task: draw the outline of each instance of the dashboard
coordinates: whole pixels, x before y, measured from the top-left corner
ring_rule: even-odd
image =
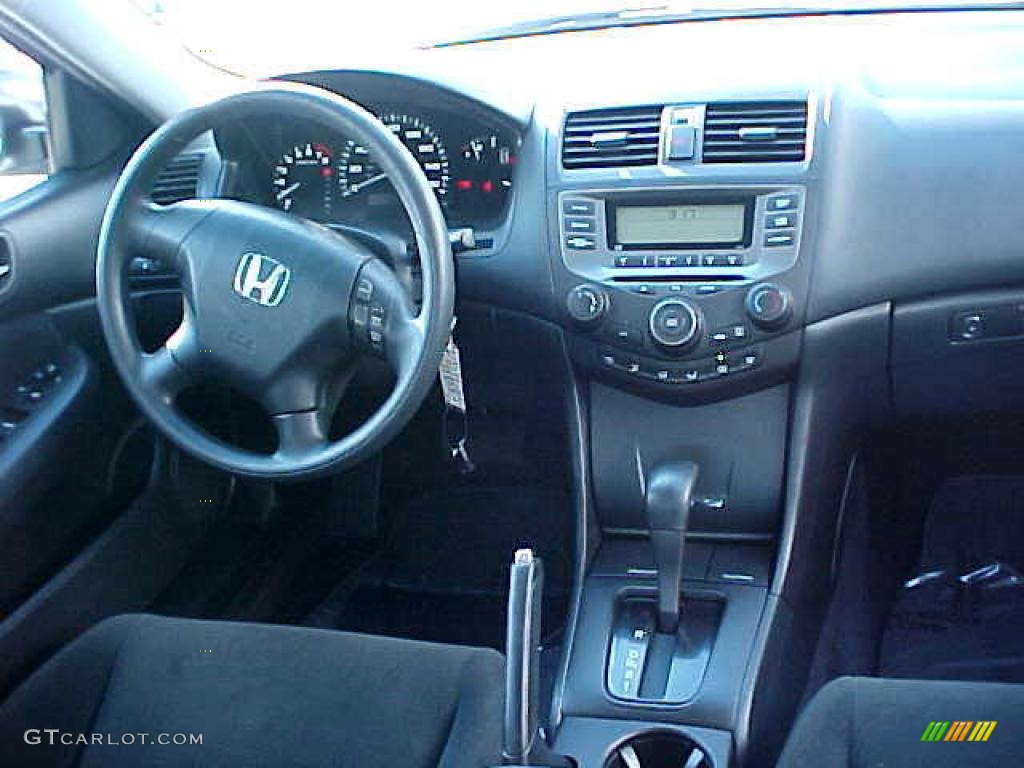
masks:
[[[907,303],[942,294],[1024,282],[1024,232],[1018,225],[1024,170],[1024,59],[1020,54],[1024,14],[1012,10],[797,18],[665,25],[536,37],[420,51],[413,58],[355,69],[311,71],[283,78],[331,89],[366,106],[394,130],[421,164],[453,229],[472,228],[479,246],[457,253],[460,297],[555,323],[565,331],[568,351],[580,369],[602,380],[673,401],[721,399],[787,378],[797,363],[805,327],[884,302]],[[223,164],[217,193],[271,206],[330,225],[408,230],[404,212],[370,157],[348,137],[272,116],[216,137]],[[663,66],[668,51],[718,65],[697,70]]]

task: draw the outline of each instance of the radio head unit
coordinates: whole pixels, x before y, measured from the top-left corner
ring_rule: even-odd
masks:
[[[566,267],[581,276],[603,282],[649,280],[709,281],[722,280],[758,280],[789,268],[795,263],[800,239],[804,192],[800,186],[762,186],[754,187],[663,187],[639,190],[629,189],[565,191],[559,195],[559,226],[560,248]]]

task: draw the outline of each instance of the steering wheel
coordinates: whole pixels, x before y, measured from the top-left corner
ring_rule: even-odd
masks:
[[[454,301],[454,269],[446,222],[434,193],[414,157],[376,117],[353,102],[315,87],[274,83],[183,112],[160,127],[135,152],[120,177],[104,214],[97,254],[97,300],[104,333],[118,371],[138,405],[164,435],[187,452],[226,471],[248,476],[282,479],[306,477],[350,466],[378,451],[408,422],[433,386],[451,327]],[[163,168],[197,136],[235,121],[269,116],[311,120],[366,147],[394,187],[413,227],[422,268],[422,302],[419,311],[393,271],[362,245],[327,228],[277,210],[226,199],[184,201],[168,206],[154,205],[148,194]],[[257,453],[228,444],[199,429],[175,407],[175,395],[202,378],[229,385],[258,402],[271,417],[278,440],[274,453]],[[184,307],[182,323],[159,350],[147,354],[138,342],[131,319],[126,263],[141,254],[159,258],[180,276]],[[327,429],[361,355],[387,359],[396,377],[391,394],[363,424],[340,439],[330,440]]]

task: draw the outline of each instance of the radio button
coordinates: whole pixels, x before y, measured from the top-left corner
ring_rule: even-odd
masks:
[[[766,228],[771,229],[783,229],[795,227],[795,213],[770,213],[766,216],[765,223]]]
[[[798,200],[796,196],[791,194],[782,194],[769,197],[767,201],[767,210],[771,212],[794,210],[796,209]]]
[[[572,199],[567,199],[563,201],[563,213],[570,215],[580,215],[593,216],[595,213],[595,204],[592,200]]]
[[[743,266],[745,263],[745,259],[743,254],[726,254],[722,256],[725,266],[729,266],[733,267],[738,266]]]
[[[569,248],[577,250],[593,250],[596,246],[595,238],[591,236],[575,235],[568,235],[565,240],[565,243]]]
[[[794,230],[771,232],[766,233],[764,239],[764,245],[767,247],[775,247],[792,246],[794,243]]]
[[[682,266],[689,267],[697,267],[701,266],[701,256],[698,254],[685,254],[681,256],[682,262]]]
[[[671,268],[684,266],[682,256],[677,254],[665,254],[656,256],[656,267],[666,267]]]
[[[630,290],[634,293],[642,295],[654,295],[657,293],[657,289],[652,285],[644,283],[633,285]]]
[[[619,268],[644,267],[648,265],[648,256],[641,254],[617,254],[614,259],[614,265]]]
[[[567,217],[564,219],[566,231],[570,233],[593,233],[595,230],[595,222],[593,218]]]

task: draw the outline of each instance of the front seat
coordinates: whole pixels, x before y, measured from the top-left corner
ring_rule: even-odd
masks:
[[[1021,716],[1024,712],[1024,685],[943,681],[903,680],[847,677],[830,682],[811,700],[790,735],[777,768],[963,768],[1024,765],[1024,731],[1021,727]]]
[[[0,707],[0,761],[5,766],[275,766],[357,766],[361,768],[474,768],[500,764],[503,696],[503,659],[496,651],[294,627],[177,619],[131,614],[106,620],[75,640],[30,676]],[[174,744],[177,734],[201,735],[202,744]]]

